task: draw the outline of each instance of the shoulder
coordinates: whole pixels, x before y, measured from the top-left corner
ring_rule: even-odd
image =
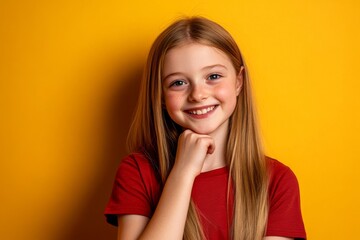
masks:
[[[270,176],[270,181],[269,185],[270,189],[275,187],[279,187],[279,184],[284,185],[292,185],[296,188],[298,186],[298,182],[296,176],[292,170],[289,167],[277,160],[269,157],[267,157],[268,162],[269,166]]]
[[[149,162],[146,156],[143,154],[139,152],[133,152],[135,153],[131,153],[122,158],[119,167],[122,167],[123,165],[127,166],[127,165],[135,167],[135,166],[140,167],[147,167],[149,164]]]
[[[267,157],[268,161],[270,174],[269,185],[269,196],[270,204],[277,204],[283,201],[279,200],[288,200],[287,197],[292,198],[299,196],[299,186],[297,178],[293,171],[289,167],[277,160],[272,158]]]
[[[280,175],[292,173],[292,170],[287,166],[281,162],[273,158],[267,156],[266,159],[268,162],[271,174],[271,176],[276,175]]]
[[[134,152],[134,153],[129,154],[122,159],[119,165],[117,173],[117,177],[122,177],[120,178],[129,177],[140,177],[143,181],[148,182],[148,181],[152,182],[156,180],[157,178],[155,163],[154,165],[151,160],[142,153],[138,152]]]
[[[127,169],[130,168],[136,169],[142,172],[145,171],[145,172],[152,171],[153,171],[154,167],[152,166],[151,161],[142,153],[138,152],[134,152],[132,153],[131,153],[122,158],[119,165],[119,170],[125,168]]]

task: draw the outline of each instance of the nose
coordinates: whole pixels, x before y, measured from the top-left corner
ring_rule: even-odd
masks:
[[[190,102],[201,102],[208,98],[208,92],[205,85],[200,84],[195,84],[191,86],[190,93],[188,97],[188,98]]]

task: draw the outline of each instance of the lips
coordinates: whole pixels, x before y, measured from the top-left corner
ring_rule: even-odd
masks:
[[[187,113],[194,115],[204,115],[214,110],[217,106],[218,105],[211,105],[213,106],[209,106],[198,108],[197,108],[186,110]]]

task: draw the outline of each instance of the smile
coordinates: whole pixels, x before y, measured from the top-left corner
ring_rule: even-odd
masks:
[[[205,108],[193,110],[188,110],[187,112],[194,115],[203,115],[208,113],[212,111],[217,107],[215,106],[210,106]]]

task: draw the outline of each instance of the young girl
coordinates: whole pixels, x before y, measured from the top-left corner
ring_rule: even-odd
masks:
[[[118,226],[118,239],[172,239],[200,240],[225,239],[257,240],[264,239],[306,239],[300,208],[299,190],[296,178],[290,169],[274,159],[264,156],[257,127],[249,80],[245,64],[236,43],[227,31],[217,24],[205,18],[194,17],[176,21],[158,36],[151,48],[143,78],[137,110],[129,133],[128,144],[132,153],[123,159],[119,167],[110,200],[105,211],[108,222]]]

